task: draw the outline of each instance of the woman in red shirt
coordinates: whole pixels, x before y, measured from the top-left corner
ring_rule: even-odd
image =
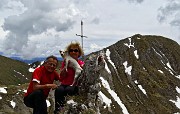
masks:
[[[75,72],[73,68],[69,67],[68,67],[66,72],[66,69],[63,67],[65,66],[65,62],[63,60],[62,65],[60,69],[61,70],[60,75],[60,80],[61,84],[55,91],[55,109],[54,114],[58,114],[58,111],[59,113],[61,109],[63,109],[65,101],[65,96],[68,95],[74,95],[78,93],[78,86],[74,85],[72,86],[74,80]],[[78,59],[79,57],[83,55],[83,51],[79,43],[77,42],[73,43],[72,43],[68,45],[66,50],[72,58],[74,58],[78,63],[82,68],[84,64],[84,62]]]
[[[50,89],[54,89],[58,87],[57,86],[56,84],[53,84],[54,80],[60,80],[59,74],[56,72],[55,71],[56,68],[58,64],[58,59],[54,56],[48,56],[45,61],[43,66],[36,68],[32,75],[32,79],[31,80],[28,88],[26,94],[25,92],[24,100],[24,104],[28,107],[33,108],[33,114],[48,114],[47,112],[47,108],[46,99],[48,96]]]

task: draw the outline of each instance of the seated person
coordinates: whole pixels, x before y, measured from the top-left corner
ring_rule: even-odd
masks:
[[[54,114],[58,114],[58,112],[59,112],[63,109],[65,101],[66,94],[67,95],[74,95],[78,93],[78,87],[76,83],[73,85],[72,85],[74,80],[75,72],[75,70],[73,68],[69,67],[67,68],[67,72],[65,68],[64,69],[65,64],[63,60],[60,70],[61,70],[60,75],[60,80],[61,84],[55,91],[55,109]],[[66,50],[72,58],[74,58],[78,63],[82,68],[84,64],[84,62],[78,59],[79,57],[83,55],[83,51],[79,43],[77,42],[73,43],[72,43],[68,45]]]
[[[48,57],[47,57],[43,65],[35,69],[35,70],[32,75],[32,79],[31,80],[28,88],[27,91],[24,96],[24,104],[28,107],[33,108],[33,114],[48,114],[47,112],[47,108],[46,99],[48,96],[50,89],[54,89],[58,87],[57,86],[56,84],[53,84],[54,80],[59,80],[60,82],[60,78],[59,75],[55,70],[58,64],[58,59],[54,56],[50,56]]]

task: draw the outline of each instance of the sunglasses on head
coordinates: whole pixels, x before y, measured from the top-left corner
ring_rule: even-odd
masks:
[[[77,49],[70,49],[69,52],[79,52],[79,50]]]

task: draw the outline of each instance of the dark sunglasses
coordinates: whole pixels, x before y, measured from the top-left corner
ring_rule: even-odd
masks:
[[[79,50],[77,49],[70,49],[69,52],[79,52]]]

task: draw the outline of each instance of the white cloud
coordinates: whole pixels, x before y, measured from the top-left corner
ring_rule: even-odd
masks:
[[[3,27],[4,31],[9,31],[3,43],[5,53],[9,54],[13,54],[15,53],[19,55],[19,54],[23,53],[24,55],[21,56],[31,55],[30,51],[27,55],[27,51],[26,49],[32,50],[36,50],[38,46],[36,44],[38,43],[30,42],[31,41],[30,37],[35,35],[39,35],[45,33],[50,29],[54,29],[57,32],[64,32],[72,28],[72,25],[75,23],[74,18],[80,13],[78,9],[72,4],[64,3],[63,6],[57,4],[63,4],[56,0],[52,1],[40,0],[33,0],[31,1],[21,1],[25,8],[28,8],[21,14],[17,15],[13,15],[6,18],[2,27]],[[55,46],[52,44],[48,45],[43,47],[51,46]],[[52,34],[51,37],[57,37]],[[49,41],[54,39],[48,38],[50,39]],[[30,47],[31,43],[33,43],[32,46],[31,45]],[[42,41],[43,37],[41,37]]]
[[[166,22],[170,24],[172,26],[177,28],[177,32],[179,32],[180,30],[180,1],[178,0],[168,0],[168,2],[164,5],[159,8],[159,12],[158,17],[159,22],[165,23]],[[180,37],[179,35],[180,35],[179,33],[178,35],[179,37],[174,39],[178,41],[179,44]]]
[[[0,29],[0,39],[1,43],[0,48],[0,52],[7,56],[20,56],[25,58],[40,57],[38,56],[58,55],[58,49],[64,49],[66,45],[72,41],[76,40],[81,42],[81,38],[78,38],[75,34],[81,34],[80,22],[82,19],[84,23],[83,28],[83,34],[89,37],[84,39],[84,45],[85,53],[87,53],[98,50],[113,44],[118,41],[124,38],[131,36],[135,34],[160,35],[171,38],[179,42],[179,17],[179,4],[178,0],[172,0],[172,4],[166,0],[159,0],[158,2],[155,0],[151,1],[145,0],[110,0],[112,1],[104,0],[80,0],[65,0],[67,1],[59,0],[53,0],[49,1],[45,0],[1,0],[0,7],[0,23],[2,26]],[[168,21],[170,23],[165,23],[165,21],[158,22],[163,19]],[[157,20],[158,14],[159,16],[159,20]]]

